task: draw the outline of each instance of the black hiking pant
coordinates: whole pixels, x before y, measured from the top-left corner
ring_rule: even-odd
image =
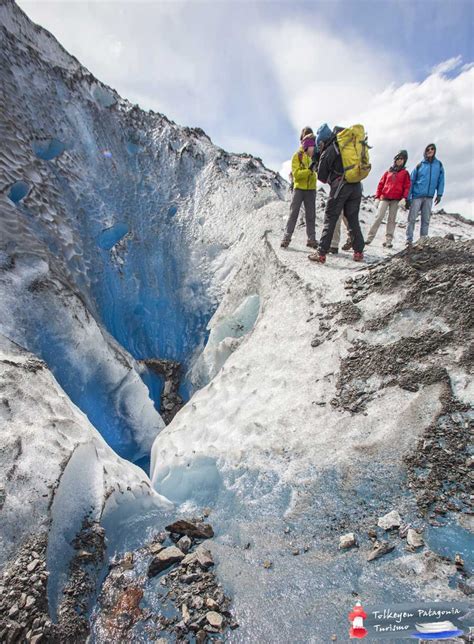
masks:
[[[362,252],[365,244],[361,230],[359,220],[359,212],[362,195],[362,187],[360,182],[351,184],[345,182],[341,185],[339,181],[331,187],[326,207],[322,233],[319,246],[319,253],[324,255],[328,253],[338,219],[342,211],[348,223],[348,228],[353,240],[353,249],[357,252]]]
[[[295,228],[302,203],[304,203],[305,210],[306,230],[308,240],[315,241],[315,226],[316,190],[309,190],[295,189],[294,191],[290,209],[290,213],[285,232],[284,237],[285,240],[290,241]]]

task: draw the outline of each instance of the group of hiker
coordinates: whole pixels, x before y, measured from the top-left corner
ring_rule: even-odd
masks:
[[[349,235],[342,250],[353,250],[353,261],[363,261],[364,247],[372,242],[388,210],[384,247],[392,248],[398,208],[403,207],[408,210],[406,241],[408,248],[412,245],[416,219],[421,211],[420,237],[428,236],[433,199],[436,192],[435,205],[439,204],[444,190],[444,167],[436,157],[436,147],[434,143],[426,146],[423,159],[413,170],[410,175],[406,168],[409,153],[402,149],[395,155],[393,163],[380,179],[376,192],[377,214],[365,240],[359,223],[359,212],[362,196],[362,181],[370,173],[369,147],[363,125],[357,125],[347,128],[335,127],[332,131],[326,122],[315,133],[309,126],[302,129],[300,136],[300,149],[293,155],[290,176],[293,192],[289,215],[281,247],[288,248],[298,219],[300,208],[304,203],[307,239],[307,246],[316,250],[307,257],[313,262],[324,263],[328,253],[337,253],[339,249],[341,222],[345,224]],[[315,225],[316,217],[316,185],[318,178],[321,182],[329,184],[330,190],[326,205],[322,233],[318,244],[316,237]]]

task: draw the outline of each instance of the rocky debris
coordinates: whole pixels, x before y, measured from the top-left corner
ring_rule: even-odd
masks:
[[[187,554],[189,551],[192,545],[192,541],[189,536],[185,535],[186,536],[181,537],[177,543],[177,547],[184,553]]]
[[[272,562],[269,560],[265,560],[263,563],[263,567],[266,569],[271,569],[273,566],[273,562]]]
[[[367,561],[372,561],[389,553],[395,549],[395,545],[391,544],[388,542],[383,541],[381,542],[375,542],[374,548],[367,557]]]
[[[73,558],[69,566],[68,579],[63,592],[63,598],[58,608],[57,615],[57,625],[55,625],[55,635],[59,640],[76,641],[85,640],[89,633],[89,619],[88,615],[90,600],[96,592],[96,584],[103,564],[105,549],[105,530],[96,522],[85,519],[81,530],[74,539],[72,544],[77,553]],[[82,556],[84,552],[88,553],[87,557]]]
[[[185,403],[178,392],[181,379],[181,367],[179,362],[171,360],[159,359],[146,359],[138,362],[143,363],[153,372],[164,378],[164,386],[160,404],[160,414],[167,425],[168,425]]]
[[[211,538],[215,535],[211,525],[197,520],[187,520],[181,519],[165,527],[167,531],[180,535],[184,535],[200,539],[206,539]]]
[[[341,535],[339,541],[339,549],[348,549],[357,545],[356,535],[352,532],[344,535]]]
[[[422,547],[424,544],[423,538],[420,533],[413,529],[409,528],[406,535],[407,541],[407,545],[415,549]]]
[[[183,560],[183,565],[188,565],[188,564],[196,562],[203,570],[207,570],[214,565],[213,557],[209,550],[208,550],[201,545],[193,552],[188,554]]]
[[[409,530],[411,526],[408,524],[404,524],[400,525],[398,533],[400,538],[404,539],[407,537],[408,531]]]
[[[378,526],[383,529],[387,531],[392,529],[399,528],[402,523],[402,520],[398,511],[394,510],[381,517],[378,520]]]
[[[57,623],[52,623],[49,614],[47,591],[47,581],[49,573],[46,569],[46,555],[47,537],[46,533],[33,537],[24,543],[17,553],[13,562],[6,566],[1,584],[4,590],[0,595],[0,642],[48,642],[85,641],[89,632],[88,614],[90,597],[95,593],[97,577],[102,564],[105,547],[105,532],[97,523],[86,520],[72,544],[76,552],[70,564],[62,599],[57,612]]]
[[[196,544],[195,538],[186,535],[177,539],[181,530],[189,530],[191,526],[202,525],[199,520],[181,520],[168,526],[169,533],[166,539],[154,540],[133,553],[135,565],[132,570],[124,567],[125,557],[113,562],[98,599],[98,609],[94,618],[93,632],[98,641],[136,642],[145,632],[147,641],[188,641],[205,642],[213,635],[225,634],[226,630],[239,627],[230,611],[230,601],[218,583],[215,574],[209,570],[214,566],[212,554],[203,544]],[[160,595],[158,611],[149,602],[147,588],[152,589],[151,595],[155,598]],[[177,546],[184,539],[190,550],[186,555]],[[209,524],[205,529],[208,534],[212,528]],[[144,570],[148,570],[148,576],[140,573]],[[162,548],[159,552],[155,552],[158,546]],[[155,578],[161,572],[161,578]]]
[[[474,586],[462,580],[458,582],[458,586],[459,588],[465,595],[470,597],[470,596],[474,595]]]
[[[461,558],[463,557],[458,553],[456,553],[454,561],[455,565],[457,570],[461,571],[464,570],[465,561]]]
[[[27,642],[54,641],[55,630],[49,617],[47,594],[47,585],[48,573],[46,569],[46,552],[47,534],[41,534],[33,536],[23,544],[16,553],[14,560],[6,564],[0,583],[0,641],[9,644],[15,642]]]
[[[437,419],[426,429],[413,451],[405,456],[408,473],[409,487],[416,496],[419,507],[424,513],[437,514],[429,519],[435,526],[443,512],[469,512],[470,458],[468,447],[473,424],[469,405],[458,400],[452,386],[449,368],[464,369],[467,378],[472,372],[474,349],[471,338],[474,314],[471,302],[474,289],[474,240],[456,241],[439,238],[426,238],[409,249],[366,268],[356,277],[349,277],[344,287],[355,305],[371,295],[397,295],[392,306],[359,324],[360,331],[378,332],[408,314],[418,314],[443,323],[445,328],[420,329],[416,336],[403,337],[391,343],[371,344],[360,339],[353,342],[341,364],[337,385],[337,394],[330,404],[353,413],[364,413],[369,402],[384,388],[397,386],[408,391],[415,392],[428,385],[439,383],[443,392],[440,399],[442,410]]]
[[[184,553],[175,546],[171,546],[160,551],[152,560],[149,565],[148,572],[148,577],[153,577],[170,567],[174,564],[184,559],[185,557]]]

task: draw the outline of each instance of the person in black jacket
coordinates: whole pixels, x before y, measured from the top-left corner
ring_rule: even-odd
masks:
[[[314,163],[318,163],[318,179],[324,183],[329,183],[330,191],[326,206],[323,229],[319,244],[318,251],[308,256],[311,261],[322,263],[326,262],[326,256],[330,248],[331,242],[338,219],[342,211],[347,220],[350,233],[352,239],[354,252],[353,257],[354,261],[363,261],[364,240],[359,223],[359,212],[362,195],[362,187],[361,182],[353,183],[347,183],[344,178],[344,171],[340,152],[337,141],[337,133],[344,129],[336,126],[332,132],[326,123],[317,130],[316,146],[318,150]]]

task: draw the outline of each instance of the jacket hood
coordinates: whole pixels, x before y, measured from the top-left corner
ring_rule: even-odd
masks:
[[[408,154],[406,150],[402,149],[394,156],[394,162],[390,169],[390,170],[394,171],[398,171],[404,169],[405,169],[406,164],[408,159]],[[403,160],[403,166],[399,167],[395,164],[396,159],[401,157]]]
[[[433,159],[436,155],[436,151],[437,153],[436,145],[433,143],[429,143],[425,148],[424,153],[424,157],[426,160],[427,156],[427,149],[430,147],[434,147],[435,153]]]
[[[394,157],[394,160],[400,157],[404,159],[404,161],[405,165],[408,159],[408,154],[406,150],[404,149],[403,149],[399,151],[398,152]]]

